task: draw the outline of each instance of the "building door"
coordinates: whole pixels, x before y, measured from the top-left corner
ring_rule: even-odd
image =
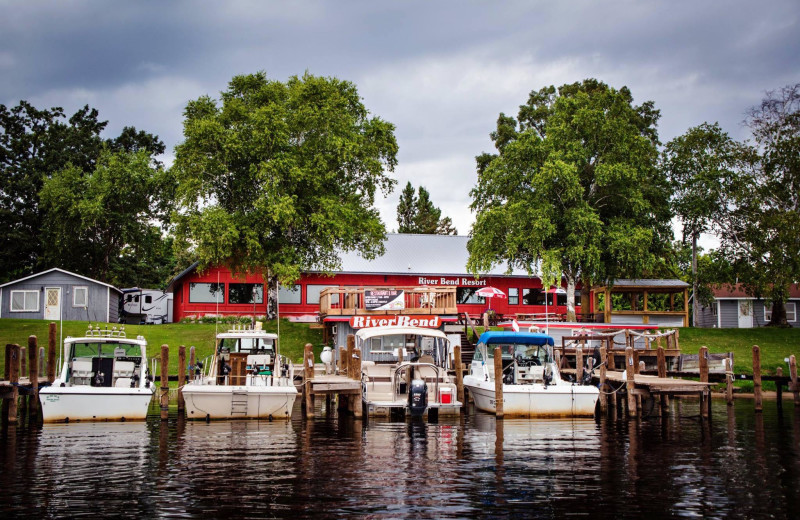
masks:
[[[738,300],[738,328],[753,328],[753,306],[751,300]]]
[[[57,287],[51,287],[49,288],[45,288],[45,296],[44,319],[49,320],[59,320],[61,316],[61,288]]]

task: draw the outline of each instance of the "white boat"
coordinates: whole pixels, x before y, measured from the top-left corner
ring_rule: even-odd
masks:
[[[464,385],[472,395],[477,408],[488,413],[496,413],[494,354],[495,347],[501,347],[503,374],[503,414],[509,416],[547,417],[576,416],[593,416],[599,395],[598,387],[574,383],[563,379],[552,357],[553,338],[545,334],[526,332],[498,332],[490,331],[481,335],[470,367],[470,373],[464,379]]]
[[[193,380],[182,387],[188,418],[205,420],[220,419],[289,419],[298,393],[293,383],[293,364],[278,353],[277,335],[260,330],[236,329],[218,334],[215,353],[206,365],[198,364]]]
[[[390,351],[395,360],[386,362],[362,361],[362,399],[365,411],[369,416],[390,416],[396,413],[433,417],[459,414],[462,403],[457,400],[457,389],[454,381],[448,373],[449,340],[443,332],[435,329],[416,327],[387,327],[362,328],[356,333],[357,347],[362,351],[362,358],[374,357],[373,353]]]
[[[123,328],[104,329],[90,327],[84,337],[67,337],[64,342],[64,360],[60,374],[53,384],[40,390],[40,397],[44,422],[144,420],[155,388],[147,376],[146,340],[142,337],[127,338]]]

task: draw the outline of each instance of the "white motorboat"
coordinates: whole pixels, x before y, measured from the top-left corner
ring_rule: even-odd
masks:
[[[433,417],[459,414],[462,403],[457,400],[457,391],[455,383],[448,373],[449,340],[443,332],[435,329],[416,327],[400,327],[388,326],[361,329],[356,333],[357,347],[362,351],[362,399],[366,414],[373,416],[390,416],[396,413]],[[385,361],[387,352],[393,357],[395,361]],[[370,360],[370,357],[384,359],[380,361]]]
[[[481,335],[470,367],[470,373],[464,379],[464,385],[472,395],[477,408],[490,413],[496,413],[496,401],[494,359],[494,349],[500,346],[502,357],[502,368],[503,414],[509,416],[547,417],[572,416],[593,416],[599,395],[598,387],[563,380],[552,355],[553,338],[545,334],[526,332],[498,332],[490,331]]]
[[[64,342],[64,361],[59,375],[52,385],[39,390],[44,422],[144,420],[154,391],[147,373],[146,342],[142,336],[127,338],[123,328],[103,329],[90,327],[84,337],[67,337]]]
[[[261,330],[236,329],[218,334],[215,353],[205,365],[199,363],[193,379],[182,388],[188,418],[205,420],[220,419],[289,419],[298,393],[293,383],[293,364],[278,353],[278,335]]]

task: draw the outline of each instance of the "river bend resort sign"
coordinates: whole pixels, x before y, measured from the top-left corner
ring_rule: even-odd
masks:
[[[437,277],[424,277],[420,276],[418,279],[418,284],[425,286],[486,286],[487,282],[485,279],[477,279],[465,277],[450,276],[446,277],[445,276]]]
[[[404,327],[415,327],[438,328],[441,326],[441,320],[439,316],[411,315],[388,315],[384,316],[352,316],[349,321],[351,327],[355,329],[377,327],[391,326]]]

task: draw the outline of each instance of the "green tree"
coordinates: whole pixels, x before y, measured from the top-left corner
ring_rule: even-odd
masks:
[[[691,280],[694,295],[698,295],[698,254],[697,241],[700,235],[710,230],[713,223],[731,208],[731,194],[742,188],[742,172],[752,163],[754,156],[752,149],[732,139],[716,124],[705,123],[688,131],[667,144],[662,154],[661,166],[668,177],[673,189],[672,206],[676,215],[680,218],[683,228],[683,240],[690,239],[692,245]],[[693,323],[697,322],[699,306],[693,305]]]
[[[420,186],[415,194],[413,187],[409,181],[401,194],[397,209],[398,233],[405,233],[456,235],[457,231],[449,217],[441,218],[441,210],[434,205],[426,188]]]
[[[41,240],[42,214],[39,204],[39,193],[45,180],[69,164],[82,169],[92,169],[103,143],[99,133],[106,127],[106,122],[97,121],[98,111],[85,106],[67,119],[62,108],[56,107],[40,111],[24,100],[15,107],[0,106],[0,219],[3,223],[3,232],[0,236],[0,281],[10,280],[32,272],[38,268],[49,267],[42,260],[42,244]]]
[[[544,258],[558,258],[567,284],[568,319],[575,318],[575,289],[578,278],[587,287],[593,282],[611,282],[620,276],[636,276],[654,267],[671,238],[668,183],[657,167],[657,133],[655,129],[659,114],[650,101],[636,106],[628,88],[617,90],[591,78],[582,82],[532,91],[526,104],[521,106],[516,119],[500,113],[495,131],[490,134],[498,153],[477,156],[478,183],[471,193],[473,210],[477,213],[468,247],[470,255],[467,269],[476,274],[484,273],[501,263],[526,269],[533,275]]]
[[[163,169],[154,165],[148,151],[143,149],[137,152],[112,151],[106,146],[92,171],[86,172],[77,166],[69,165],[45,180],[40,196],[44,219],[42,230],[44,247],[43,259],[46,263],[84,274],[120,286],[135,285],[139,282],[162,284],[164,272],[172,268],[161,247],[161,230],[154,222],[167,219],[162,199],[171,200],[171,183]],[[133,265],[140,266],[137,271],[128,271]]]
[[[401,193],[397,209],[398,233],[415,233],[416,226],[415,222],[417,199],[416,193],[412,185],[409,181]]]
[[[202,267],[224,263],[237,272],[264,272],[270,283],[271,300],[275,297],[275,281],[292,284],[304,270],[334,271],[341,264],[336,252],[356,250],[370,259],[383,250],[385,229],[374,206],[376,189],[388,195],[396,182],[386,174],[396,166],[397,145],[392,124],[369,115],[352,83],[334,78],[317,77],[307,73],[301,77],[293,76],[286,83],[268,79],[264,72],[234,77],[221,96],[221,105],[208,96],[189,102],[185,110],[184,142],[177,146],[174,170],[178,183],[178,197],[181,207],[176,217],[176,248],[190,250]]]

